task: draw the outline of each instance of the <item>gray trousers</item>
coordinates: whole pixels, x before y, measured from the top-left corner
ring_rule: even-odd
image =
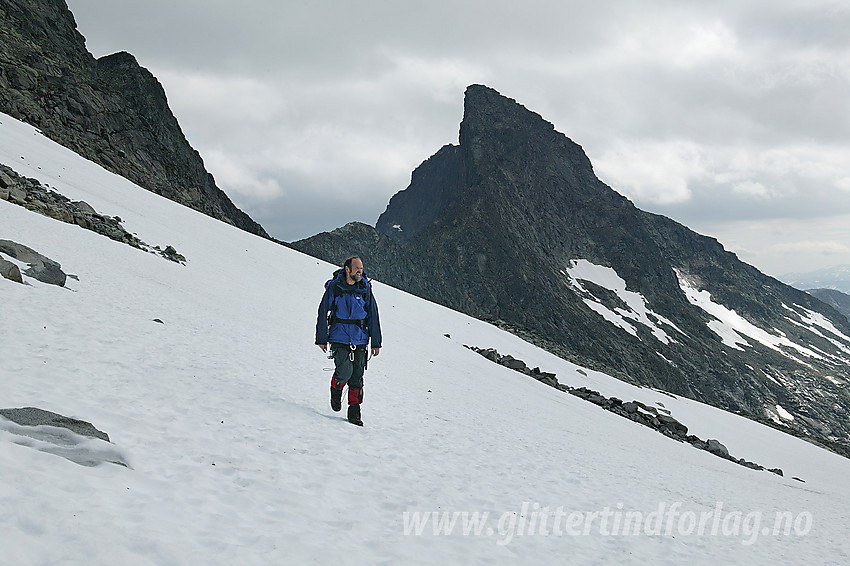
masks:
[[[349,345],[332,343],[330,346],[333,353],[333,357],[335,366],[335,373],[337,381],[344,384],[347,383],[349,388],[358,390],[363,388],[363,378],[367,357],[367,345],[358,345],[353,351]]]

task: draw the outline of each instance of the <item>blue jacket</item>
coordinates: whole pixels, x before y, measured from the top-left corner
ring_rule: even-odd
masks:
[[[382,341],[377,304],[373,296],[371,284],[364,273],[361,281],[349,286],[345,278],[344,270],[341,269],[334,273],[334,278],[326,282],[324,295],[319,306],[316,328],[316,344],[338,343],[352,345],[368,345],[371,337],[371,348],[380,348]],[[332,324],[328,327],[328,313],[332,316]],[[352,321],[364,321],[359,324]],[[341,319],[346,322],[335,321]]]

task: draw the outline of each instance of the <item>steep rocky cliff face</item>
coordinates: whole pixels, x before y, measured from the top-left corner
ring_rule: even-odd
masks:
[[[294,247],[337,264],[352,251],[362,253],[370,276],[474,316],[498,322],[569,359],[610,372],[627,380],[698,399],[832,443],[850,444],[846,385],[850,378],[850,327],[841,315],[814,298],[765,275],[727,251],[716,240],[697,234],[668,218],[644,212],[598,179],[583,149],[534,112],[482,85],[467,88],[458,146],[445,146],[413,172],[409,187],[395,195],[373,229],[361,224],[293,243]]]
[[[408,240],[440,219],[447,207],[459,197],[467,186],[463,154],[458,146],[446,145],[413,172],[410,188],[399,192],[392,197],[388,209],[393,211],[392,215],[382,214],[376,225],[377,230],[402,243]],[[419,187],[427,187],[423,199],[423,190]]]
[[[63,0],[0,0],[0,111],[38,127],[47,136],[87,158],[149,190],[255,234],[268,237],[263,228],[235,206],[206,170],[199,154],[189,145],[169,107],[163,88],[153,75],[138,64],[133,56],[123,52],[96,59],[86,50],[84,37],[77,31],[73,16]]]

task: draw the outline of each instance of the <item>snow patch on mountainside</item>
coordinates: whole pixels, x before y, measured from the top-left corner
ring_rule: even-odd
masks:
[[[850,354],[850,338],[837,329],[832,322],[820,313],[815,312],[795,304],[796,309],[783,304],[784,308],[794,314],[798,320],[790,317],[786,317],[789,322],[806,329],[820,337],[824,338],[830,342],[843,352]],[[828,356],[839,363],[850,364],[850,359],[833,356]],[[819,329],[826,330],[827,334],[822,333]]]
[[[825,358],[810,348],[797,344],[786,337],[781,331],[774,329],[778,334],[772,334],[750,322],[733,310],[713,301],[710,293],[705,290],[701,290],[685,275],[681,271],[676,270],[680,287],[685,294],[690,303],[704,310],[715,319],[708,323],[709,328],[717,334],[725,345],[742,351],[741,346],[751,346],[745,336],[805,366],[807,364],[789,353],[788,349],[794,350],[806,356],[818,359]]]
[[[789,421],[793,421],[795,417],[791,414],[780,405],[777,404],[775,407],[778,414],[781,419]]]
[[[832,365],[845,365],[850,364],[850,337],[838,330],[830,320],[821,314],[795,304],[796,310],[783,303],[785,309],[793,314],[795,318],[785,317],[787,321],[794,325],[807,330],[813,334],[828,341],[842,352],[849,355],[847,357],[837,356],[818,349]]]
[[[563,273],[568,277],[570,286],[581,295],[584,303],[591,309],[609,322],[625,330],[634,336],[638,336],[637,329],[630,321],[646,326],[658,340],[665,344],[674,341],[659,324],[663,324],[685,335],[673,322],[649,309],[646,299],[639,293],[627,290],[627,283],[616,272],[613,268],[597,265],[585,259],[571,260],[570,265]],[[590,282],[613,292],[624,305],[611,309],[603,304],[602,299],[595,296],[591,290],[581,283],[583,281]]]

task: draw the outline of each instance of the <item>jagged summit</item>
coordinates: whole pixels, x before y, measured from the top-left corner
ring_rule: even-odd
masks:
[[[378,230],[400,242],[407,241],[439,219],[452,203],[474,208],[475,201],[491,199],[532,199],[545,208],[547,199],[567,196],[551,193],[573,188],[582,183],[582,192],[571,196],[575,200],[597,199],[601,194],[582,195],[588,190],[602,183],[595,178],[590,161],[580,146],[555,129],[553,125],[512,99],[503,96],[493,89],[482,85],[472,85],[466,89],[463,120],[460,125],[459,145],[446,145],[413,172],[410,186],[393,196],[386,210],[375,223]],[[544,185],[528,186],[529,177],[523,178],[506,172],[524,168],[546,167],[553,151],[562,155],[560,179],[553,178]],[[598,192],[607,197],[611,191],[603,185]],[[512,203],[497,203],[497,208],[513,207]],[[465,201],[456,203],[463,196]]]
[[[528,109],[513,99],[503,96],[494,89],[481,85],[471,85],[466,90],[465,94],[463,119],[460,126],[460,146],[469,146],[472,159],[478,164],[484,166],[495,163],[494,157],[512,154],[518,150],[525,153],[529,150],[548,150],[551,143],[558,140],[558,151],[570,154],[576,169],[592,171],[592,166],[580,146],[555,129],[553,125],[538,114]],[[490,144],[479,144],[475,142],[484,137],[488,138]]]
[[[446,145],[413,171],[409,187],[393,196],[371,235],[362,225],[356,234],[321,234],[292,246],[337,264],[352,251],[362,254],[371,276],[457,310],[506,325],[567,358],[614,373],[624,379],[698,399],[760,419],[779,420],[777,404],[799,416],[788,426],[826,441],[850,442],[847,403],[839,384],[850,377],[850,327],[839,313],[812,297],[763,274],[727,251],[714,239],[696,233],[666,217],[647,213],[598,179],[583,149],[537,114],[488,87],[473,84],[466,91],[458,145]],[[815,320],[833,328],[827,334],[811,326]]]

